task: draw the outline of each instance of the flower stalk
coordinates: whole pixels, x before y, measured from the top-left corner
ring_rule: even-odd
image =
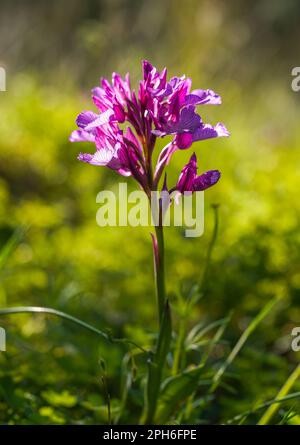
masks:
[[[150,425],[157,423],[155,417],[160,391],[163,372],[167,356],[169,352],[172,334],[172,328],[170,308],[168,300],[166,300],[162,317],[160,329],[159,330],[156,348],[152,358],[148,362],[148,372],[145,393],[145,399],[144,412],[141,421],[142,424]]]
[[[166,297],[165,272],[165,261],[164,242],[162,204],[161,199],[159,199],[154,213],[158,213],[158,223],[155,227],[155,234],[151,233],[153,246],[154,268],[158,312],[159,330],[157,343],[153,357],[148,360],[148,372],[145,391],[145,399],[144,412],[140,422],[143,424],[153,424],[154,422],[160,391],[163,370],[168,352],[170,347],[172,332],[171,316],[169,303]],[[153,214],[154,219],[155,221],[155,214]]]
[[[157,247],[157,261],[154,261],[155,265],[155,272],[156,290],[158,309],[159,323],[161,326],[162,319],[165,303],[166,296],[165,275],[165,263],[164,242],[164,238],[163,227],[161,224],[155,227]]]

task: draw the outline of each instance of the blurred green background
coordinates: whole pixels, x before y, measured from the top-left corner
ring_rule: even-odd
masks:
[[[300,138],[300,94],[291,90],[291,69],[300,65],[300,3],[296,0],[227,1],[215,0],[154,0],[18,1],[1,0],[0,31],[0,63],[7,71],[7,91],[0,94],[0,246],[4,246],[16,229],[21,231],[19,244],[0,266],[0,307],[27,305],[48,306],[70,313],[102,329],[110,329],[114,335],[137,339],[156,329],[156,310],[153,283],[151,242],[148,228],[101,228],[96,225],[96,195],[101,189],[116,189],[119,177],[111,171],[79,163],[76,159],[77,153],[92,147],[68,143],[68,136],[75,127],[74,119],[82,109],[94,109],[88,93],[101,76],[110,77],[112,71],[131,73],[133,85],[141,77],[141,60],[146,58],[159,68],[168,67],[170,76],[185,74],[192,78],[194,88],[212,88],[222,96],[223,105],[199,110],[206,122],[224,122],[231,133],[231,138],[195,143],[200,170],[219,169],[223,173],[220,182],[205,194],[206,207],[205,232],[201,238],[184,239],[182,230],[170,227],[166,232],[168,291],[178,293],[190,283],[199,281],[213,226],[212,204],[219,203],[220,228],[205,286],[205,294],[191,318],[191,323],[201,320],[209,322],[225,316],[232,310],[233,317],[227,331],[227,343],[215,349],[215,362],[223,358],[251,320],[268,300],[277,295],[285,298],[252,335],[231,369],[231,389],[223,389],[217,402],[202,418],[209,423],[222,422],[258,402],[273,397],[299,360],[299,355],[291,350],[291,329],[300,324],[300,234],[299,230]],[[7,353],[0,353],[0,423],[105,423],[106,415],[103,390],[100,380],[99,356],[105,358],[113,406],[120,395],[121,360],[126,348],[108,345],[77,327],[42,315],[20,315],[0,318],[0,323],[7,331]],[[168,170],[169,182],[174,182],[190,151],[175,154]],[[133,409],[138,410],[138,399]]]

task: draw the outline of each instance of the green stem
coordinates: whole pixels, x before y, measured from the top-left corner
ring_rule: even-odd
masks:
[[[145,410],[142,419],[142,423],[150,425],[156,422],[155,416],[157,408],[157,405],[160,393],[162,376],[166,360],[170,347],[172,332],[172,328],[170,308],[167,299],[166,302],[160,328],[155,352],[152,358],[148,363],[148,370],[147,383],[145,396]]]
[[[145,400],[144,411],[142,416],[141,423],[149,425],[155,421],[155,415],[160,392],[162,377],[167,355],[170,347],[172,331],[170,308],[166,298],[165,275],[164,241],[163,230],[163,225],[161,209],[161,204],[159,201],[159,218],[158,225],[155,225],[155,238],[153,235],[153,246],[156,290],[158,310],[159,328],[158,339],[153,356],[148,363],[148,370],[147,381],[145,391]]]
[[[93,326],[88,324],[81,320],[77,318],[63,312],[51,308],[28,306],[30,307],[18,307],[6,308],[0,309],[0,316],[7,315],[19,314],[24,313],[44,313],[59,317],[65,319],[86,329],[100,336],[108,341],[112,343],[124,343],[132,345],[136,347],[145,353],[149,353],[145,349],[138,345],[134,342],[125,338],[117,338],[111,337],[108,333],[101,331]]]
[[[157,262],[155,262],[155,271],[156,289],[158,309],[159,321],[160,325],[161,325],[164,309],[166,296],[165,277],[165,269],[164,246],[164,241],[163,228],[162,224],[157,225],[155,228],[158,252],[157,253]]]

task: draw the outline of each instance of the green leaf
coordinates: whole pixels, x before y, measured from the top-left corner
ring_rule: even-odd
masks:
[[[172,331],[171,314],[168,299],[165,304],[165,307],[158,339],[157,347],[152,360],[150,358],[148,365],[148,377],[146,391],[146,403],[144,420],[146,424],[151,424],[155,414],[157,401],[159,394],[163,369],[169,349],[171,341]]]
[[[199,382],[199,378],[203,370],[203,366],[199,366],[199,367],[184,371],[183,373],[174,377],[168,378],[163,384],[163,385],[156,415],[155,420],[157,424],[162,424],[170,419],[170,415],[175,411],[179,404],[185,400],[198,388]]]
[[[251,322],[245,330],[231,351],[229,355],[225,361],[218,370],[214,376],[213,381],[212,388],[211,386],[210,392],[214,392],[217,388],[223,375],[227,369],[232,363],[250,336],[256,328],[266,317],[271,311],[276,304],[281,300],[281,296],[277,296],[269,301],[261,310],[258,314]]]

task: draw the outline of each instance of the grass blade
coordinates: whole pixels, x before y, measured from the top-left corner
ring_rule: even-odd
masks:
[[[277,401],[285,397],[288,393],[294,384],[298,379],[300,376],[300,366],[299,364],[288,378],[278,393],[274,401],[278,400]],[[261,418],[258,423],[258,425],[267,425],[271,419],[277,411],[279,407],[279,406],[278,402],[275,406],[275,404],[270,406],[266,411]]]
[[[298,398],[300,398],[300,392],[295,392],[281,398],[276,398],[265,402],[259,405],[252,409],[246,411],[242,413],[227,421],[225,424],[232,424],[233,422],[237,422],[246,417],[260,410],[265,408],[275,406],[277,410],[279,406],[279,405],[284,402]]]
[[[138,345],[134,342],[125,338],[113,338],[110,334],[100,330],[89,324],[77,318],[63,312],[56,310],[52,308],[40,307],[30,306],[28,307],[20,307],[4,308],[0,309],[0,316],[11,315],[15,314],[28,313],[43,313],[48,314],[62,318],[67,320],[82,327],[91,332],[100,336],[106,340],[112,343],[125,343],[130,344],[136,347],[142,351],[148,353],[145,349]]]
[[[249,337],[259,324],[269,313],[277,303],[280,299],[279,297],[275,297],[265,305],[256,317],[252,321],[247,328],[243,333],[236,344],[232,350],[224,363],[219,369],[213,378],[213,383],[210,392],[214,392],[218,386],[221,378],[228,367],[233,361]]]

